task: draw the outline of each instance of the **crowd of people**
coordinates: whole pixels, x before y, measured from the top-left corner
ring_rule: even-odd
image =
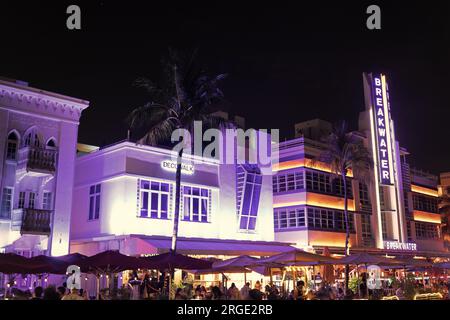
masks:
[[[44,288],[40,286],[35,287],[33,291],[29,290],[24,291],[14,288],[13,288],[9,294],[10,298],[17,300],[88,300],[87,292],[83,291],[83,289],[78,290],[74,289],[68,290],[65,286],[61,286],[57,287],[51,285]]]
[[[443,281],[431,282],[417,280],[407,283],[402,279],[395,281],[383,282],[382,287],[375,290],[370,289],[364,273],[360,275],[356,287],[352,286],[346,290],[343,281],[330,283],[322,279],[318,282],[310,282],[306,284],[303,280],[296,281],[294,287],[285,286],[284,288],[271,283],[264,286],[259,280],[253,283],[247,282],[240,288],[234,283],[229,286],[222,283],[208,286],[200,285],[194,285],[194,281],[182,281],[175,290],[174,284],[169,285],[171,278],[166,275],[157,276],[146,273],[139,276],[134,271],[127,284],[120,289],[111,289],[107,288],[101,289],[98,296],[89,297],[88,293],[82,289],[68,289],[65,283],[58,287],[52,285],[45,287],[37,286],[32,290],[22,291],[16,288],[11,288],[9,292],[9,298],[21,300],[88,300],[92,299],[109,300],[121,299],[146,300],[174,299],[179,300],[335,300],[372,299],[380,299],[384,296],[396,296],[400,299],[411,299],[411,293],[441,293],[444,298],[449,298],[449,282]],[[294,282],[289,281],[289,286]]]

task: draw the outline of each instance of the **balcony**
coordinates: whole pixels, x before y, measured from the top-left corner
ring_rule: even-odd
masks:
[[[14,209],[12,213],[11,226],[12,231],[20,231],[21,235],[25,234],[42,235],[50,235],[50,225],[52,210],[32,209],[27,209]]]
[[[27,173],[32,173],[37,176],[48,175],[53,175],[56,169],[56,165],[57,151],[55,150],[36,147],[24,147],[19,150],[17,170],[19,171],[23,171]]]

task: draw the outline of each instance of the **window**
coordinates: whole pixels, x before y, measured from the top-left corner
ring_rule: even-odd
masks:
[[[370,213],[372,212],[372,208],[371,204],[370,197],[368,189],[367,184],[359,182],[359,193],[360,207],[362,212],[371,214]]]
[[[438,213],[438,202],[436,198],[421,195],[413,194],[413,206],[414,210],[425,211],[427,212]]]
[[[361,232],[362,238],[372,238],[371,227],[371,220],[370,222],[371,216],[366,214],[362,214],[360,215],[361,219]]]
[[[182,199],[183,203],[183,212],[182,219],[185,221],[204,222],[208,222],[208,214],[210,198],[210,190],[196,187],[183,186],[183,191]]]
[[[51,149],[57,148],[56,147],[56,143],[54,139],[52,137],[47,143],[47,147]]]
[[[50,192],[44,192],[43,194],[42,205],[42,209],[47,210],[52,210],[52,193]]]
[[[38,147],[40,146],[40,142],[39,137],[37,133],[35,128],[32,129],[32,130],[28,132],[25,136],[24,144],[25,146]]]
[[[18,204],[18,208],[20,208],[21,209],[25,207],[25,197],[26,193],[23,191],[22,190],[19,194]]]
[[[90,186],[89,193],[89,215],[88,219],[91,220],[95,220],[99,219],[100,208],[100,204],[101,196],[100,198],[101,190],[101,184],[96,184],[98,185],[94,185]]]
[[[290,208],[288,209],[276,209],[274,212],[274,230],[287,229],[291,229],[305,226],[305,208]]]
[[[12,199],[13,188],[8,187],[4,187],[6,188],[3,188],[2,197],[1,209],[0,216],[2,218],[11,218],[12,202],[13,197]]]
[[[297,190],[304,190],[304,180],[303,171],[294,172],[285,174],[278,174],[273,176],[273,189],[274,193]]]
[[[169,183],[165,183],[153,181],[140,180],[140,197],[141,201],[140,208],[140,217],[146,218],[161,219],[168,219],[170,187]]]
[[[256,229],[256,225],[259,203],[261,188],[262,181],[262,177],[261,173],[259,169],[256,165],[250,165],[242,165],[241,168],[246,171],[245,177],[246,177],[243,189],[241,200],[242,205],[240,206],[239,227],[240,230],[244,230],[251,231]]]
[[[344,212],[339,210],[335,210],[322,208],[317,208],[307,207],[308,228],[313,229],[317,229],[339,231],[345,231],[346,229]],[[353,213],[348,213],[349,227],[350,231],[354,231],[353,217]]]
[[[34,192],[30,192],[29,195],[28,204],[28,208],[33,209],[35,208],[35,194]]]
[[[335,194],[343,197],[344,195],[344,186],[342,176],[341,178],[340,176],[333,179],[333,186],[332,184],[333,189],[333,193]],[[348,178],[346,178],[347,197],[351,198],[352,196],[352,184],[350,179]]]
[[[15,132],[11,132],[8,136],[7,145],[6,159],[9,160],[16,160],[17,158],[17,154],[18,138]]]
[[[434,224],[428,223],[423,223],[415,222],[416,236],[419,239],[436,239],[439,237],[438,230],[438,226]]]
[[[312,191],[331,194],[331,186],[330,175],[325,173],[318,172],[309,170],[306,170],[305,175],[306,184],[306,188],[308,191]]]

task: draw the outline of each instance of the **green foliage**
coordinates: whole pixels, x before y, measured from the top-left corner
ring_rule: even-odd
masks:
[[[354,292],[352,293],[357,293],[358,291],[359,286],[361,283],[362,282],[360,278],[358,277],[354,277],[349,280],[349,289],[350,289]]]
[[[416,294],[415,283],[415,278],[413,274],[407,274],[406,278],[403,284],[403,289],[405,298],[411,300],[412,300],[415,294]]]

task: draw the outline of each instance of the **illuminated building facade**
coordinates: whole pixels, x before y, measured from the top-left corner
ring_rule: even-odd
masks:
[[[437,177],[410,168],[407,160],[408,152],[400,146],[395,137],[394,122],[390,115],[389,95],[386,76],[378,74],[363,74],[366,110],[360,114],[358,131],[352,133],[357,139],[361,139],[370,152],[373,158],[372,178],[365,182],[355,180],[350,172],[347,176],[347,188],[350,223],[350,245],[352,251],[363,250],[372,250],[376,252],[408,253],[415,254],[444,252],[441,228],[441,218],[438,211]],[[345,226],[343,213],[344,205],[342,178],[333,173],[328,165],[316,160],[324,148],[320,138],[330,132],[332,125],[318,119],[295,125],[296,138],[279,144],[279,165],[273,168],[274,216],[275,240],[295,243],[300,247],[313,248],[320,251],[326,246],[336,253],[343,253],[345,245]]]
[[[74,165],[79,119],[82,111],[88,107],[89,102],[29,87],[27,83],[13,80],[0,80],[0,191],[1,200],[0,223],[0,250],[4,252],[14,252],[28,257],[40,254],[63,255],[69,253],[69,237]]]
[[[450,172],[440,173],[440,184],[438,189],[439,191],[439,212],[441,213],[442,221],[442,234],[444,239],[444,243],[447,248],[450,249],[450,224],[449,226],[450,218]]]
[[[75,180],[72,209],[71,238],[71,251],[91,255],[104,250],[114,249],[130,255],[153,254],[170,250],[175,204],[175,162],[171,159],[176,153],[169,149],[140,145],[133,142],[125,141],[101,149],[79,145],[80,154],[75,163]],[[274,243],[274,232],[272,206],[272,176],[261,174],[257,165],[220,164],[218,160],[185,154],[182,175],[178,252],[199,255],[230,256],[243,254],[262,255],[270,255],[292,249],[287,243]]]

